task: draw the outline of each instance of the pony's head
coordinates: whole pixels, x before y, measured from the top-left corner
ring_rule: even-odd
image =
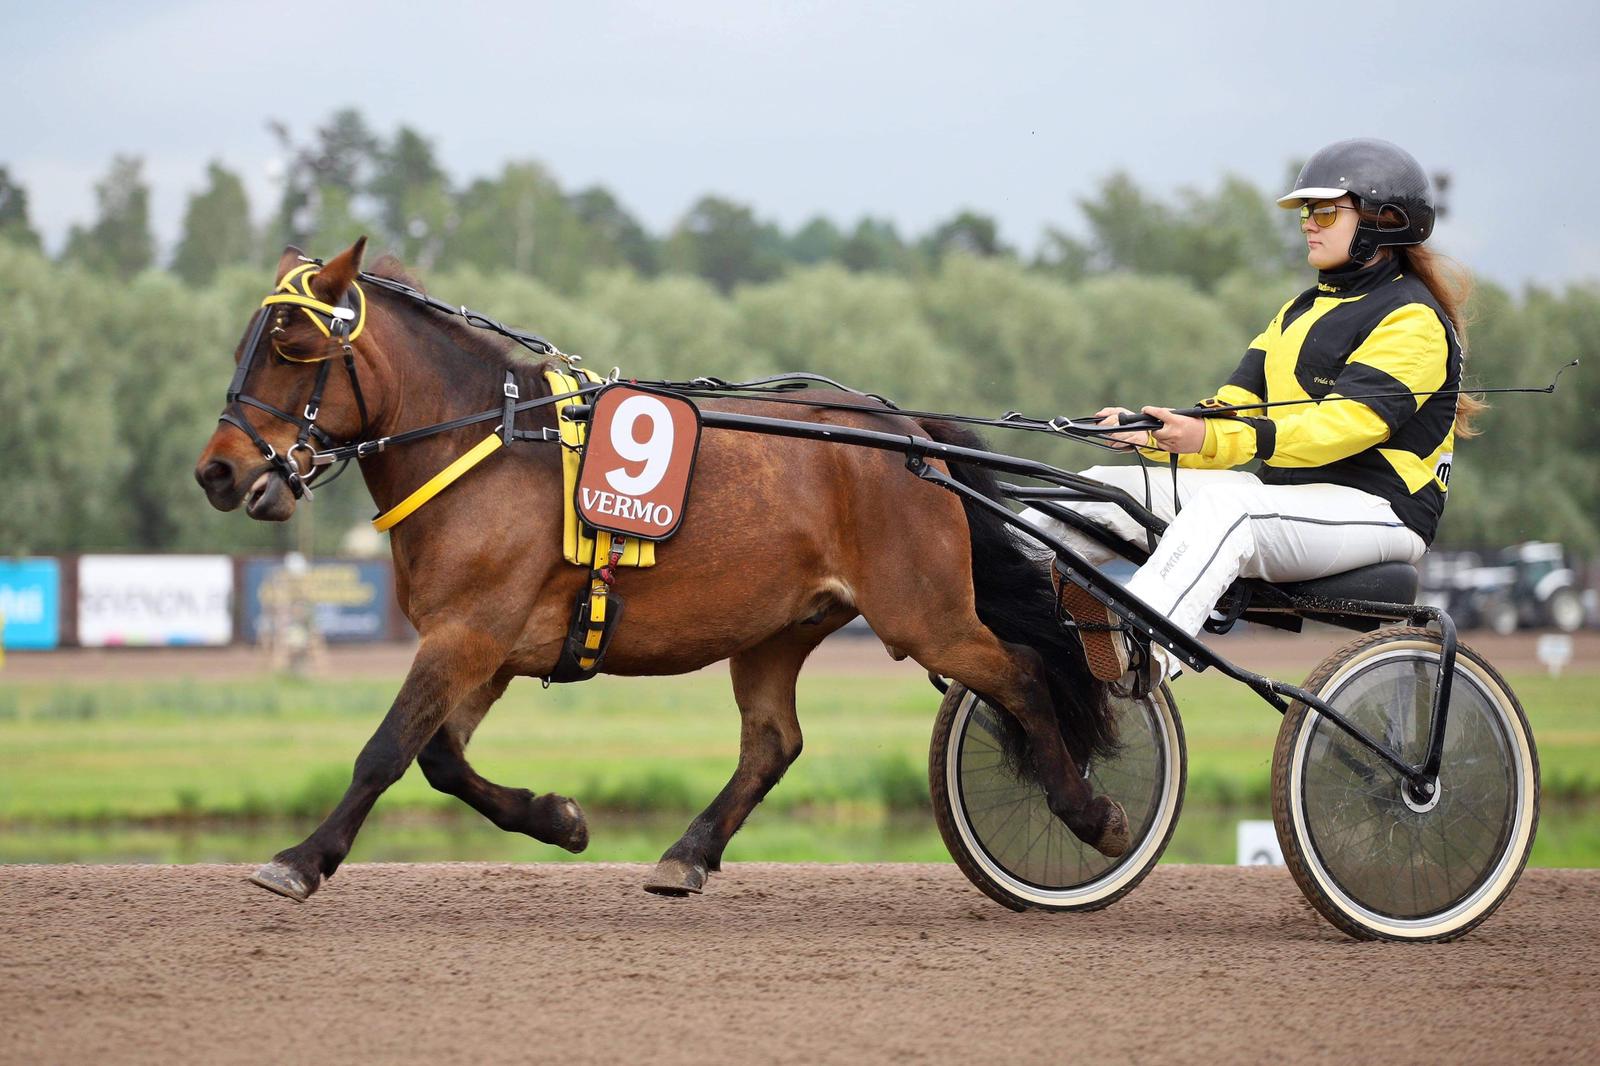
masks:
[[[255,312],[235,354],[235,374],[226,394],[226,407],[197,462],[195,476],[213,506],[226,512],[244,504],[249,517],[265,521],[287,521],[315,473],[311,456],[334,443],[357,440],[366,433],[372,374],[363,377],[360,367],[372,367],[365,292],[357,281],[365,245],[364,237],[324,265],[306,258],[293,246],[286,248],[278,264],[275,289]]]

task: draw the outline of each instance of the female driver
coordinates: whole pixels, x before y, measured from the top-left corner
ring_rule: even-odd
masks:
[[[1309,263],[1319,271],[1317,283],[1288,302],[1250,346],[1235,371],[1207,404],[1231,406],[1338,396],[1371,398],[1241,411],[1236,416],[1198,419],[1153,406],[1142,411],[1163,423],[1158,431],[1117,436],[1149,457],[1178,465],[1176,488],[1182,506],[1173,505],[1173,476],[1153,473],[1147,478],[1152,510],[1171,522],[1152,555],[1130,580],[1128,589],[1193,635],[1236,576],[1278,581],[1306,580],[1390,560],[1417,562],[1434,536],[1445,503],[1455,438],[1474,435],[1469,420],[1484,405],[1466,395],[1407,395],[1458,389],[1462,370],[1461,316],[1464,282],[1422,247],[1435,221],[1426,175],[1413,157],[1390,142],[1355,138],[1330,145],[1312,156],[1279,206],[1299,210]],[[1092,671],[1103,680],[1119,679],[1129,667],[1129,648],[1110,611],[1076,586],[1063,581],[1063,604],[1077,622]],[[1143,543],[1143,529],[1113,503],[1077,503],[1070,507],[1129,542]],[[1024,517],[1064,537],[1097,565],[1116,557],[1098,543],[1035,510]],[[1146,472],[1126,466],[1093,468],[1085,474],[1146,498]],[[1114,425],[1121,407],[1099,411],[1103,425]],[[1261,462],[1258,474],[1234,469],[1254,460]]]

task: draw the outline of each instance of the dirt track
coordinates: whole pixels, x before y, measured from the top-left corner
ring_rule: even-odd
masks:
[[[1529,870],[1503,909],[1462,942],[1441,946],[1362,944],[1344,939],[1305,906],[1282,868],[1161,867],[1129,898],[1097,915],[1012,915],[979,896],[952,866],[731,865],[699,900],[667,901],[638,891],[643,866],[353,865],[303,908],[244,885],[241,867],[0,867],[0,1062],[635,1062],[1128,1061],[1594,1061],[1600,1007],[1600,872]]]

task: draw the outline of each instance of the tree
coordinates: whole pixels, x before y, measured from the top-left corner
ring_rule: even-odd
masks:
[[[376,202],[382,234],[388,245],[409,262],[426,269],[436,261],[456,217],[446,174],[436,160],[433,144],[410,128],[402,125],[390,143],[376,152],[374,159],[374,173],[367,187]]]
[[[27,191],[24,187],[14,181],[6,167],[0,165],[0,241],[6,241],[37,252],[41,246],[40,237],[32,227],[29,219]]]
[[[696,203],[678,224],[666,245],[665,261],[670,268],[696,274],[712,282],[723,293],[730,292],[736,284],[768,281],[783,272],[783,237],[774,225],[757,221],[750,207],[717,196],[706,196]]]
[[[917,288],[922,313],[938,337],[940,351],[957,364],[959,374],[957,394],[970,399],[970,405],[989,414],[1024,406],[1028,414],[1038,416],[1073,415],[1098,408],[1104,383],[1100,369],[1089,359],[1091,317],[1074,289],[1004,259],[954,255]],[[1007,440],[1007,447],[1026,447],[1026,439]]]
[[[590,263],[590,232],[573,210],[554,177],[541,165],[534,162],[507,163],[498,179],[480,179],[472,183],[458,200],[459,221],[447,245],[446,255],[452,263],[467,263],[487,271],[512,271],[537,278],[565,293],[577,290]]]
[[[357,110],[347,109],[336,112],[327,124],[317,129],[313,143],[297,146],[286,124],[274,121],[268,125],[286,155],[284,185],[275,226],[281,241],[307,247],[314,239],[326,248],[343,247],[375,225],[362,217],[359,200],[374,169],[380,143]]]
[[[902,240],[892,222],[864,216],[838,251],[837,259],[848,269],[854,272],[883,272],[910,273],[914,265],[915,256]]]
[[[0,244],[0,290],[5,293],[5,326],[0,333],[0,454],[5,457],[5,499],[0,511],[0,541],[8,554],[70,550],[108,546],[120,532],[118,486],[134,459],[112,434],[118,402],[107,367],[114,362],[93,320],[99,305],[119,288],[52,265],[38,255],[9,244]]]
[[[1125,172],[1108,176],[1095,196],[1078,202],[1091,231],[1084,242],[1053,229],[1049,231],[1040,265],[1066,278],[1113,272],[1184,277],[1204,291],[1211,291],[1228,275],[1243,271],[1262,276],[1276,276],[1295,265],[1299,255],[1284,226],[1283,215],[1258,188],[1237,177],[1226,177],[1214,195],[1187,188],[1179,191],[1174,205],[1150,197]]]
[[[992,217],[964,209],[954,217],[936,227],[923,241],[925,251],[931,261],[938,262],[951,252],[986,258],[1009,254],[1011,250],[999,240],[997,221]]]
[[[588,230],[594,242],[591,263],[603,266],[626,264],[641,275],[650,276],[659,269],[659,249],[656,241],[608,189],[597,185],[569,196],[570,208]]]
[[[247,194],[240,178],[214,160],[207,167],[207,189],[190,197],[183,224],[183,233],[173,259],[172,270],[191,285],[208,284],[222,266],[248,261],[254,244]]]
[[[741,353],[746,353],[751,371],[814,371],[830,376],[854,387],[882,392],[909,406],[924,406],[947,403],[958,374],[956,355],[941,347],[920,313],[910,280],[886,275],[856,276],[831,263],[813,267],[796,269],[774,284],[742,287],[732,298],[740,317]]]
[[[787,242],[787,257],[794,262],[808,265],[837,259],[845,243],[845,238],[832,221],[821,215],[813,218],[797,231]]]
[[[107,175],[95,188],[99,216],[88,230],[76,225],[71,229],[64,253],[64,259],[82,264],[93,270],[128,279],[152,265],[154,254],[154,241],[149,224],[149,187],[142,175],[143,162],[140,158],[117,155]]]

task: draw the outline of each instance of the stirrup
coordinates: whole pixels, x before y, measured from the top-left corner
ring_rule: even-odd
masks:
[[[1160,660],[1154,653],[1150,642],[1138,636],[1130,629],[1125,632],[1129,653],[1129,669],[1119,681],[1107,683],[1108,690],[1117,697],[1135,701],[1144,701],[1162,683]]]

